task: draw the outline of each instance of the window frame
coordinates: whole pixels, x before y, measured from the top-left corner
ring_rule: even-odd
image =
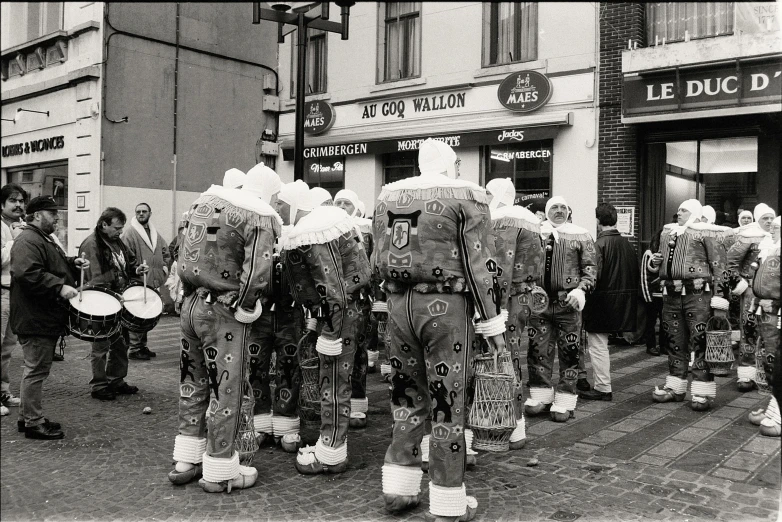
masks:
[[[414,6],[415,10],[404,14],[399,14],[394,18],[388,18],[387,13],[390,2],[380,2],[378,5],[378,23],[377,52],[376,84],[380,84],[396,82],[414,79],[422,77],[422,36],[423,14],[422,12],[423,2],[411,2]],[[417,47],[417,56],[413,66],[414,72],[408,76],[402,76],[400,69],[400,78],[387,78],[388,60],[388,35],[389,27],[388,22],[395,20],[398,24],[404,20],[418,18],[419,23],[416,31]],[[415,66],[416,62],[418,71],[415,73]],[[401,45],[401,37],[399,40]]]
[[[311,92],[305,92],[305,98],[307,95],[324,94],[328,92],[328,31],[307,28],[307,62],[305,74],[305,79],[309,88],[310,84],[310,79],[309,75],[312,57],[312,53],[310,47],[311,40],[322,41],[322,49],[321,53],[322,61],[321,67],[322,83],[323,87],[322,90],[314,90]],[[298,61],[297,42],[298,37],[297,34],[298,29],[294,29],[291,34],[291,57],[290,80],[290,99],[295,99],[297,86],[297,65]]]
[[[9,21],[7,26],[8,39],[2,47],[0,51],[5,51],[12,48],[25,45],[29,42],[40,39],[63,30],[64,24],[64,2],[2,2],[8,6],[7,16]],[[30,4],[37,4],[40,10],[38,16],[38,30],[36,34],[31,37],[28,32],[30,19],[29,21]],[[49,8],[55,4],[58,8],[58,18],[55,24],[56,26],[50,30],[46,29],[50,26],[49,15],[50,15]],[[21,9],[22,15],[22,19],[16,23],[12,20],[12,9]],[[20,28],[24,28],[24,38],[14,38]]]
[[[689,40],[715,38],[735,35],[736,2],[650,2],[645,5],[644,13],[645,25],[644,29],[649,46],[655,45],[655,40],[657,25],[655,18],[653,16],[653,11],[658,8],[662,7],[666,7],[666,13],[669,8],[674,7],[680,15],[678,10],[683,8],[685,16],[684,20],[695,17],[687,17],[688,9],[693,6],[701,6],[702,9],[707,9],[708,6],[718,4],[727,4],[730,11],[726,17],[726,24],[730,26],[730,32],[721,32],[711,35],[689,35]],[[685,36],[686,25],[681,31],[681,37],[677,37],[672,39],[668,37],[668,28],[673,23],[666,16],[666,29],[665,40],[666,44],[682,42],[686,41]],[[679,24],[683,20],[680,16],[673,24]],[[664,37],[658,37],[658,43],[662,43]],[[678,25],[673,28],[678,33]]]
[[[539,11],[537,2],[518,2],[504,2],[502,3],[518,4],[520,9],[518,18],[514,21],[514,26],[518,28],[518,37],[520,52],[520,58],[509,61],[497,62],[491,62],[491,46],[493,42],[492,33],[492,25],[491,18],[493,9],[499,8],[500,3],[496,2],[483,2],[483,10],[481,52],[482,52],[481,61],[482,68],[488,68],[535,61],[538,59],[539,43],[538,39]],[[527,4],[533,11],[531,17],[534,17],[534,28],[530,28],[531,35],[534,35],[534,48],[526,52],[522,41],[521,14],[521,10],[524,6],[520,4]],[[499,27],[496,28],[497,38],[499,38]],[[497,20],[499,26],[499,16]]]

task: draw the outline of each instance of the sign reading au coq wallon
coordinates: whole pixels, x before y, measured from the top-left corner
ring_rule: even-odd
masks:
[[[665,112],[676,112],[697,109],[732,107],[753,104],[782,102],[782,61],[778,60],[763,62],[739,62],[738,66],[734,63],[715,68],[688,70],[679,70],[678,79],[675,70],[656,75],[629,77],[624,79],[623,108],[624,115]]]
[[[310,134],[319,134],[327,131],[333,126],[336,116],[333,106],[329,103],[324,101],[317,100],[311,101],[305,103],[304,110],[305,114],[304,131]]]
[[[521,112],[530,112],[538,109],[547,103],[551,96],[553,90],[549,79],[543,74],[533,71],[520,71],[512,74],[505,78],[500,84],[497,91],[498,98],[501,104],[512,111]]]

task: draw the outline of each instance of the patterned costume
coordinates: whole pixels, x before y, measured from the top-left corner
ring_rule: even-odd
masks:
[[[758,316],[759,334],[757,349],[757,355],[761,360],[767,383],[771,384],[774,380],[774,366],[780,350],[780,241],[779,236],[780,218],[776,217],[773,224],[774,238],[766,238],[760,243],[757,261],[759,265],[752,281],[752,290],[756,298],[753,304],[754,313]],[[755,416],[762,435],[778,437],[782,434],[782,422],[779,405],[776,399],[772,394],[765,412],[750,412],[750,421]]]
[[[739,390],[748,391],[753,388],[756,374],[756,349],[758,333],[758,325],[755,314],[750,312],[751,307],[754,300],[754,295],[751,289],[754,270],[751,266],[756,263],[759,251],[758,246],[761,241],[770,235],[756,222],[736,230],[735,241],[727,253],[727,268],[730,274],[731,293],[741,298],[740,316],[741,334],[739,365],[737,369]],[[769,211],[774,212],[768,207],[764,205]],[[761,207],[760,211],[765,210]]]
[[[421,175],[386,185],[381,192],[375,212],[375,271],[385,282],[389,315],[391,374],[391,407],[394,420],[393,439],[386,453],[383,468],[383,490],[388,511],[398,511],[417,505],[422,476],[421,463],[425,419],[431,414],[432,432],[429,444],[430,513],[438,517],[454,517],[465,520],[474,515],[478,503],[466,494],[464,482],[465,458],[465,383],[473,332],[471,320],[476,309],[488,336],[500,336],[505,330],[504,322],[491,299],[492,281],[496,274],[496,264],[489,256],[489,214],[485,191],[474,183],[446,177],[438,173],[455,169],[456,156],[448,145],[428,139],[421,145],[419,156]]]
[[[325,324],[316,345],[320,360],[321,402],[321,425],[320,436],[314,448],[309,447],[300,451],[296,461],[296,469],[304,474],[344,471],[347,461],[347,433],[351,410],[351,379],[358,342],[357,335],[362,324],[363,299],[360,292],[369,282],[369,262],[361,243],[357,238],[352,219],[339,207],[320,206],[299,220],[285,240],[286,266],[293,290],[293,296],[296,301],[316,312],[316,317]]]
[[[663,289],[663,327],[669,339],[669,373],[663,390],[656,389],[653,396],[656,402],[683,401],[686,392],[688,366],[691,351],[695,353],[693,367],[692,397],[691,407],[697,411],[703,411],[710,407],[709,399],[716,397],[716,385],[705,361],[706,343],[705,331],[713,307],[728,313],[728,301],[716,294],[727,295],[728,275],[726,268],[726,252],[721,242],[724,238],[721,228],[697,221],[702,210],[698,200],[687,200],[679,207],[691,211],[690,219],[683,225],[665,224],[660,240],[661,266],[648,268],[659,272]]]
[[[178,259],[178,269],[185,295],[181,312],[181,338],[179,428],[174,447],[177,468],[168,475],[173,483],[184,483],[197,477],[197,468],[180,465],[186,463],[198,465],[203,461],[203,488],[211,492],[252,486],[257,476],[255,468],[241,466],[235,444],[238,417],[247,380],[247,339],[252,322],[257,319],[272,293],[274,241],[280,232],[281,220],[270,206],[248,192],[213,185],[195,201]]]
[[[530,307],[530,292],[536,287],[543,269],[544,252],[540,236],[540,223],[538,218],[526,208],[513,205],[515,197],[515,188],[510,179],[494,179],[487,184],[487,189],[494,197],[490,204],[494,239],[493,256],[498,265],[497,273],[498,285],[495,291],[508,311],[508,318],[506,323],[508,348],[511,352],[513,367],[516,375],[515,406],[517,426],[510,438],[510,449],[520,449],[526,441],[522,385],[521,355],[529,348],[529,338],[527,331],[527,325],[532,313]]]
[[[581,347],[581,311],[585,305],[586,295],[594,287],[596,275],[596,254],[593,240],[587,230],[570,223],[555,226],[548,220],[541,223],[541,235],[545,248],[542,286],[548,294],[549,302],[545,312],[533,314],[528,324],[529,346],[527,359],[529,374],[529,397],[524,404],[527,415],[536,415],[550,408],[552,420],[563,422],[572,417],[577,403],[576,381],[579,373],[579,351]],[[555,349],[559,359],[559,378],[555,389],[552,377]],[[546,216],[554,204],[566,205],[564,199],[555,196],[546,203]],[[566,303],[567,296],[574,296],[579,302],[575,309]]]

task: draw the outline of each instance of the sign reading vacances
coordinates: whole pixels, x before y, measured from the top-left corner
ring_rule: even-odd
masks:
[[[742,62],[723,65],[719,68],[687,69],[679,71],[678,78],[675,71],[671,71],[653,76],[628,77],[624,79],[623,110],[624,115],[666,112],[676,112],[697,109],[732,107],[754,104],[782,103],[782,60],[776,59],[772,61],[760,62]]]

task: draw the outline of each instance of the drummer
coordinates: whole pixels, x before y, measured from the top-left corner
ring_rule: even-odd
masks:
[[[75,288],[79,266],[89,270],[89,261],[66,256],[64,252],[57,246],[51,236],[58,226],[59,219],[57,202],[50,196],[35,197],[27,207],[27,225],[15,240],[11,253],[11,269],[13,281],[10,298],[11,306],[10,325],[23,348],[24,368],[21,386],[21,402],[19,430],[24,431],[26,438],[45,440],[62,439],[64,435],[60,424],[49,420],[43,416],[42,405],[43,384],[50,372],[55,345],[59,337],[66,333],[67,313],[59,301],[75,297],[78,293]]]
[[[138,265],[135,257],[120,239],[126,220],[125,214],[119,208],[107,207],[100,216],[93,233],[89,235],[79,247],[79,254],[90,261],[90,267],[85,270],[84,283],[108,289],[119,294],[134,280],[138,280],[138,276],[148,272],[149,268],[147,264]],[[128,331],[123,325],[117,334],[108,339],[92,342],[91,361],[92,366],[91,397],[100,400],[114,400],[117,395],[138,393],[138,387],[127,384],[124,380],[128,370]]]

